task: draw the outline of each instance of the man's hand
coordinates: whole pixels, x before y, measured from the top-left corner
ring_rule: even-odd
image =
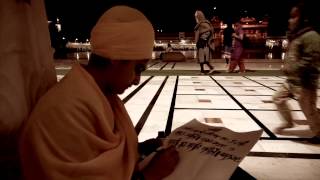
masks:
[[[139,143],[139,148],[138,146],[139,152],[142,156],[143,155],[147,156],[148,155],[155,151],[156,151],[156,149],[160,147],[161,145],[162,147],[162,140],[160,139],[156,139],[152,138],[154,139],[149,139],[141,143]]]
[[[178,153],[174,147],[170,147],[167,149],[162,150],[156,154],[146,168],[142,170],[143,175],[146,180],[160,180],[172,173],[179,161],[179,157]]]

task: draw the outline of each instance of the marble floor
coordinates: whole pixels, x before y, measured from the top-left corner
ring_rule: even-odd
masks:
[[[203,121],[207,118],[217,118],[221,120],[217,125],[226,127],[237,132],[242,132],[254,130],[263,129],[263,133],[260,139],[241,163],[239,166],[257,179],[277,179],[281,180],[302,179],[315,180],[320,178],[320,145],[311,144],[306,142],[312,135],[305,117],[302,112],[296,100],[292,99],[288,102],[291,106],[296,126],[292,128],[287,129],[280,134],[274,130],[283,123],[272,100],[272,95],[286,79],[282,76],[276,76],[234,75],[232,74],[227,76],[215,75],[163,75],[159,76],[155,75],[145,75],[141,77],[141,81],[139,85],[131,87],[119,96],[124,102],[132,121],[136,128],[140,142],[150,138],[156,138],[159,132],[164,132],[169,133],[175,129],[194,118]],[[175,70],[199,70],[198,63],[186,62],[179,63],[173,62],[166,63],[162,62],[151,62],[148,66],[148,71]],[[282,61],[268,62],[263,63],[253,61],[248,67],[255,70],[279,70],[282,64]],[[70,66],[63,64],[57,64],[56,68],[58,73],[57,78],[61,79],[66,72],[70,69]],[[224,61],[215,63],[215,67],[222,70],[225,69]]]

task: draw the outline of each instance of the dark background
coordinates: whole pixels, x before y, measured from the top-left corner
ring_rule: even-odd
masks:
[[[295,0],[209,0],[45,0],[48,18],[50,20],[54,21],[58,17],[62,25],[63,34],[70,40],[77,38],[81,41],[85,41],[90,35],[90,31],[98,19],[106,10],[114,5],[128,5],[142,11],[152,23],[155,29],[162,29],[163,32],[192,32],[195,25],[194,12],[198,9],[203,11],[209,21],[213,16],[217,16],[224,20],[235,20],[240,17],[250,16],[254,17],[258,20],[265,17],[269,18],[268,36],[280,36],[285,35],[290,9]]]

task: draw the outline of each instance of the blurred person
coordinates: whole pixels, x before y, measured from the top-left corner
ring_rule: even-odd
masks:
[[[209,63],[210,57],[210,52],[209,43],[213,37],[213,28],[211,24],[205,17],[205,16],[202,11],[198,10],[195,13],[195,17],[197,24],[194,29],[195,31],[195,40],[197,48],[197,51],[198,61],[200,64],[200,74],[205,74],[204,68],[204,64],[206,64],[210,69],[209,74],[213,72],[214,71],[214,67]]]
[[[235,31],[232,35],[233,40],[232,43],[232,47],[231,60],[228,71],[226,71],[231,73],[234,72],[235,69],[238,65],[239,67],[239,73],[244,73],[245,71],[245,66],[243,60],[243,53],[244,49],[242,39],[243,41],[244,33],[240,21],[239,21],[235,23]]]
[[[224,38],[223,36],[224,53],[224,58],[226,62],[227,68],[228,66],[230,61],[232,49],[232,34],[235,33],[235,32],[232,26],[232,24],[229,20],[229,22],[227,22],[227,25],[226,30],[225,28],[223,32]]]
[[[172,52],[173,51],[172,47],[170,43],[168,43],[166,50],[166,52]]]
[[[289,41],[288,51],[286,56],[283,70],[287,77],[286,81],[283,85],[273,97],[275,103],[282,117],[285,121],[283,125],[277,129],[277,133],[281,133],[282,129],[294,127],[294,124],[290,108],[287,103],[287,100],[291,98],[296,98],[309,124],[311,129],[315,136],[309,140],[312,143],[320,143],[320,115],[316,105],[317,103],[317,92],[319,76],[320,58],[320,36],[313,28],[314,23],[319,23],[319,22],[312,21],[313,14],[317,11],[312,9],[315,4],[308,4],[301,2],[291,9],[290,16],[288,21],[289,25],[288,27],[290,32],[288,37]]]
[[[54,67],[53,52],[50,46],[50,39],[44,3],[42,0],[0,0],[0,22],[1,26],[0,31],[0,84],[0,179],[4,180],[8,179],[12,180],[20,178],[20,171],[18,147],[18,140],[22,124],[24,124],[38,100],[45,92],[57,82],[56,75]]]
[[[54,86],[41,98],[24,127],[20,142],[20,152],[24,178],[28,180],[40,180],[49,179],[53,180],[86,179],[94,180],[99,179],[126,180],[134,179],[159,180],[170,174],[174,169],[179,159],[178,153],[173,147],[163,150],[155,156],[146,168],[141,170],[137,168],[139,156],[138,138],[130,118],[118,94],[123,93],[129,86],[139,84],[141,73],[146,67],[147,62],[151,58],[154,40],[154,30],[148,19],[138,10],[125,6],[114,6],[102,15],[91,32],[92,55],[87,66],[75,64],[65,77]],[[151,143],[156,149],[160,144]],[[140,33],[143,28],[144,33]]]

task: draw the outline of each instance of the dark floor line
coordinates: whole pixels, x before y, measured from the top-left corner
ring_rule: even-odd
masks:
[[[155,62],[155,63],[151,65],[148,67],[146,68],[148,69],[155,65],[159,63],[160,62]]]
[[[228,111],[233,110],[243,111],[243,109],[228,109],[214,108],[175,108],[175,110],[230,110]]]
[[[228,94],[176,94],[179,95],[203,95],[218,96],[225,96]],[[233,94],[233,96],[250,96],[248,97],[253,96],[273,96],[271,95],[243,95]]]
[[[250,111],[273,111],[278,112],[278,110],[276,109],[247,109]],[[293,111],[298,112],[302,110],[290,110]]]
[[[276,141],[277,140],[282,140],[282,141],[286,140],[293,141],[297,141],[301,142],[302,141],[307,141],[311,139],[309,138],[305,138],[299,137],[295,138],[291,137],[277,137]],[[276,139],[272,139],[267,137],[261,137],[260,140],[274,140]]]
[[[188,110],[238,110],[245,111],[242,109],[229,109],[213,108],[176,108],[174,109],[181,110],[185,110],[183,109]],[[264,109],[246,109],[249,111],[272,111],[277,112],[277,110],[271,109],[272,110]],[[302,111],[300,110],[291,110],[297,112]]]
[[[159,70],[161,71],[164,67],[168,65],[168,61],[167,63],[164,63],[166,64],[162,66]]]
[[[167,81],[168,77],[167,75],[166,77],[162,83],[158,90],[152,99],[144,112],[136,125],[135,128],[137,134],[138,136],[145,123],[150,113],[156,102],[164,87]]]
[[[250,80],[263,86],[270,89],[275,91],[276,94],[277,90],[270,87],[262,84],[245,76],[243,77],[248,78],[246,79]],[[290,98],[297,101],[299,100],[294,97]],[[274,86],[273,85],[273,87],[274,87]]]
[[[175,62],[171,68],[171,69],[175,69],[174,68],[176,64]]]
[[[287,79],[285,77],[275,76],[282,79]]]
[[[252,120],[253,120],[267,133],[270,137],[275,139],[277,137],[262,123],[247,109],[233,96],[219,83],[214,79],[210,76],[210,78],[214,81],[229,95],[241,108],[242,109],[250,116]]]
[[[267,88],[273,90],[276,94],[277,90],[263,84],[258,82],[255,80],[253,80],[249,78],[246,76],[243,77],[245,78],[259,84]],[[297,101],[299,100],[294,97],[290,98]],[[292,111],[293,111],[293,110],[292,109]]]
[[[175,84],[175,87],[173,93],[171,102],[170,109],[167,120],[167,122],[165,130],[165,136],[168,136],[171,132],[172,128],[173,116],[175,108],[176,95],[177,91],[178,84],[179,78],[179,76],[177,76]]]
[[[261,83],[256,81],[257,80],[250,79],[249,77],[245,76],[243,77],[245,78],[256,83],[261,85],[265,87],[274,91],[276,91],[276,89],[274,89]]]
[[[320,159],[320,154],[316,154],[300,153],[287,153],[269,152],[248,152],[250,153],[246,156],[257,157],[267,157],[284,158],[291,158],[308,159]]]
[[[204,95],[217,96],[226,96],[226,94],[175,94],[178,95],[189,95],[187,96],[193,95],[197,95],[195,96],[202,95],[200,96]]]
[[[217,85],[218,86],[214,86],[210,85],[212,86],[208,85],[201,85],[197,84],[193,85],[181,85],[181,84],[178,86],[189,86],[202,88],[205,87],[220,87]]]
[[[133,91],[122,100],[124,104],[130,100],[135,94],[149,82],[154,76],[152,76],[150,77],[141,84]]]

